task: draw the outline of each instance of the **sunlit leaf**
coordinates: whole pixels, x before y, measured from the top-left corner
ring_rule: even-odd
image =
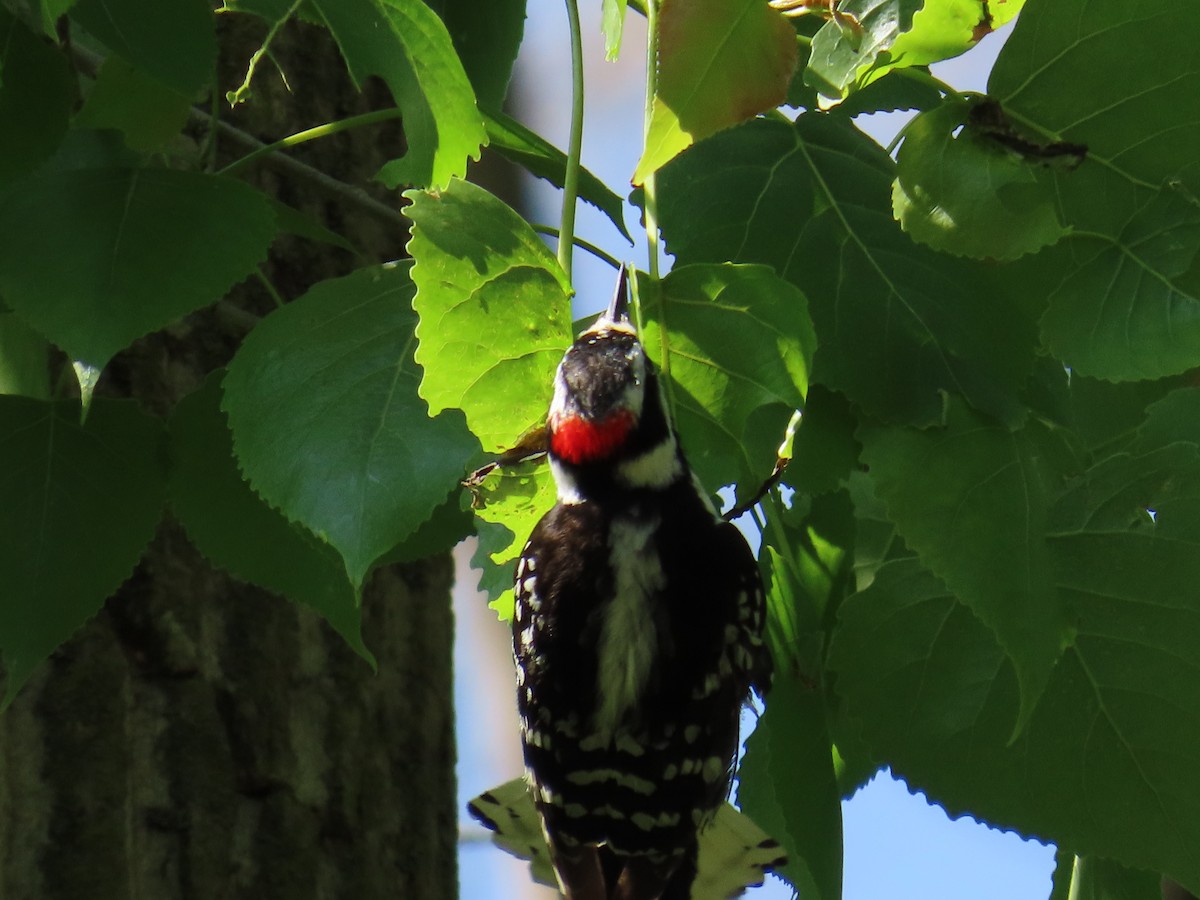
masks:
[[[710,491],[734,482],[742,493],[752,493],[770,473],[791,412],[802,406],[816,344],[805,298],[797,289],[763,266],[696,265],[676,267],[654,293],[648,281],[642,282],[643,339],[649,353],[666,375],[666,389],[690,464]]]
[[[827,98],[840,99],[850,91],[862,73],[875,65],[881,53],[889,48],[901,34],[912,27],[914,14],[922,5],[922,0],[850,0],[836,4],[835,12],[813,38],[810,61],[805,73],[805,80]]]
[[[1015,17],[1024,5],[1024,0],[1004,0],[998,3],[987,0],[938,0],[924,3],[911,17],[911,27],[903,31],[867,66],[861,66],[856,74],[856,87],[860,88],[875,81],[896,68],[921,66],[958,56],[977,45],[983,38]]]
[[[452,177],[464,175],[468,158],[478,159],[480,146],[486,142],[486,134],[470,83],[443,22],[420,0],[311,0],[337,41],[353,77],[360,84],[373,74],[384,79],[402,113],[408,149],[404,157],[387,163],[376,176],[389,187],[404,185],[444,187]]]
[[[659,79],[645,148],[632,179],[637,184],[693,143],[783,103],[797,58],[795,32],[783,17],[760,0],[663,0],[659,16]]]
[[[607,60],[614,61],[618,58],[622,41],[625,15],[627,10],[628,0],[602,0],[602,30],[605,40],[605,52]]]
[[[548,466],[543,463],[531,462],[493,471],[476,490],[476,514],[486,527],[479,529],[480,545],[474,564],[484,570],[482,586],[489,595],[490,605],[503,620],[511,620],[513,612],[513,580],[516,560],[538,520],[555,504],[555,485]]]
[[[477,447],[458,412],[449,411],[432,418],[416,390],[421,372],[413,360],[415,314],[410,307],[414,290],[407,265],[361,269],[349,276],[320,283],[302,297],[271,314],[248,336],[225,375],[225,403],[239,464],[253,486],[268,502],[333,545],[343,558],[350,581],[358,587],[373,562],[417,530],[457,484]]]
[[[439,194],[408,192],[405,196],[413,202],[406,212],[414,224],[407,250],[416,262],[412,275],[418,291],[413,305],[420,315],[416,359],[425,372],[420,390],[434,414],[448,408],[461,408],[485,451],[492,452],[513,447],[520,435],[543,420],[548,409],[554,371],[572,339],[569,306],[570,288],[552,253],[519,215],[484,189],[457,180]]]

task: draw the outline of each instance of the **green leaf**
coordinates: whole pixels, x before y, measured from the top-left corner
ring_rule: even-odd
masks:
[[[178,133],[186,122],[193,98],[147,74],[119,56],[111,56],[104,61],[83,107],[76,118],[76,125],[97,129],[113,129],[121,132],[127,145],[134,150],[149,152],[159,148]]]
[[[1072,374],[1070,381],[1070,426],[1087,445],[1094,448],[1123,447],[1129,444],[1135,430],[1141,426],[1149,406],[1166,395],[1178,383],[1179,379],[1156,381],[1114,383]]]
[[[74,92],[69,66],[65,58],[46,39],[35,35],[5,9],[0,8],[0,135],[6,136],[0,143],[0,186],[31,170],[52,154],[66,133]]]
[[[912,559],[886,563],[869,589],[846,600],[830,655],[838,689],[874,750],[911,784],[925,790],[954,817],[965,813],[1090,854],[1110,857],[1134,867],[1167,872],[1195,892],[1200,884],[1200,822],[1194,814],[1200,795],[1200,672],[1192,662],[1200,631],[1200,604],[1194,587],[1200,577],[1200,551],[1194,528],[1189,536],[1159,537],[1152,533],[1082,532],[1055,536],[1050,543],[1053,580],[1078,611],[1076,640],[1064,653],[1024,733],[1008,743],[1020,700],[1015,674],[989,629]]]
[[[894,166],[878,146],[840,117],[808,113],[791,126],[776,121],[755,121],[714,137],[692,149],[665,169],[660,180],[660,222],[677,264],[724,261],[765,263],[803,290],[808,300],[820,348],[812,378],[843,393],[873,416],[892,421],[931,423],[940,418],[943,392],[962,393],[974,407],[1011,422],[1025,415],[1019,396],[1033,361],[1034,322],[1020,307],[1025,298],[1005,299],[996,287],[994,271],[977,263],[954,259],[914,244],[892,220],[889,199]]]
[[[938,87],[928,78],[916,76],[904,69],[891,70],[886,77],[882,77],[855,91],[837,105],[832,112],[842,116],[855,116],[866,113],[916,109],[921,110],[935,109],[943,102],[943,96]]]
[[[779,678],[771,691],[767,708],[746,743],[745,757],[739,769],[738,805],[761,827],[779,841],[787,853],[788,863],[780,873],[805,899],[836,900],[842,896],[842,829],[841,806],[821,691],[794,678]]]
[[[1015,432],[974,415],[955,403],[950,406],[946,427],[921,431],[910,428],[862,428],[863,459],[897,529],[929,568],[994,631],[1016,669],[1021,688],[1020,728],[1026,723],[1069,636],[1067,616],[1050,580],[1050,556],[1046,538],[1050,505],[1063,477],[1053,467],[1052,439],[1035,423]]]
[[[987,259],[1013,259],[1061,239],[1067,232],[1058,221],[1051,184],[1039,176],[1032,165],[979,134],[973,126],[968,104],[950,103],[917,116],[904,130],[892,195],[894,216],[915,239],[949,253]]]
[[[234,12],[254,15],[273,23],[279,21],[288,15],[295,0],[223,0],[221,12]],[[302,15],[310,11],[302,4],[297,13]]]
[[[98,368],[135,339],[219,298],[223,293],[254,270],[265,254],[276,227],[267,199],[244,184],[217,176],[171,170],[109,168],[46,172],[13,185],[0,196],[0,292],[14,311],[76,360]]]
[[[457,412],[431,418],[415,390],[421,373],[412,358],[414,315],[410,307],[413,291],[408,265],[361,269],[349,276],[319,283],[305,295],[268,316],[247,337],[226,374],[224,409],[229,417],[237,459],[253,487],[289,519],[300,523],[334,546],[342,556],[351,583],[358,587],[375,560],[414,533],[454,488],[477,447]]]
[[[1070,892],[1076,858],[1074,854],[1059,847],[1055,853],[1055,868],[1052,875],[1052,886],[1049,900],[1070,900]]]
[[[797,59],[795,32],[785,19],[760,0],[663,0],[659,14],[658,81],[644,152],[632,179],[637,185],[694,142],[784,103]]]
[[[490,0],[484,8],[475,0],[430,0],[428,5],[441,15],[481,107],[500,109],[505,101],[513,68],[523,37],[527,0]]]
[[[271,204],[279,231],[341,248],[362,258],[360,251],[345,237],[329,229],[314,215],[307,212],[303,212],[272,197]]]
[[[0,500],[0,572],[4,573],[4,603],[0,604],[0,647],[8,677],[2,706],[7,706],[38,664],[100,609],[105,599],[129,576],[160,519],[164,496],[160,425],[129,402],[96,400],[85,425],[79,425],[79,405],[72,401],[49,403],[22,397],[0,396]]]
[[[1110,380],[1155,378],[1191,369],[1200,354],[1200,292],[1185,276],[1194,267],[1200,247],[1200,174],[1193,148],[1200,145],[1200,61],[1193,50],[1200,41],[1200,18],[1189,3],[1176,2],[1130,6],[1118,0],[1064,0],[1030,5],[1020,17],[991,74],[989,90],[1025,137],[1038,141],[1068,141],[1086,147],[1087,158],[1077,170],[1053,173],[1064,224],[1074,229],[1073,236],[1029,262],[1024,281],[1041,280],[1051,285],[1050,305],[1042,324],[1043,341],[1075,371]],[[1141,48],[1153,47],[1154,65],[1147,65]]]
[[[602,30],[605,40],[605,56],[608,61],[615,61],[619,55],[623,34],[624,21],[627,10],[628,0],[602,0]]]
[[[17,394],[40,399],[50,399],[50,350],[47,340],[27,326],[13,313],[0,309],[0,394]]]
[[[883,50],[868,66],[860,67],[856,75],[856,87],[860,88],[875,81],[896,68],[921,66],[958,56],[972,48],[985,36],[1014,18],[1024,5],[1024,0],[1006,0],[1002,3],[989,3],[982,0],[939,0],[926,3],[912,15],[910,28],[898,34],[887,49]]]
[[[178,403],[170,419],[172,469],[168,486],[171,508],[198,549],[212,562],[238,578],[304,604],[318,612],[364,660],[375,667],[374,657],[362,642],[359,597],[336,550],[267,505],[242,478],[233,455],[233,444],[225,416],[220,409],[222,371],[211,374],[202,387]]]
[[[1074,868],[1071,896],[1072,900],[1161,900],[1163,893],[1160,876],[1154,873],[1128,868],[1112,860],[1093,857],[1079,857]]]
[[[76,0],[32,0],[32,5],[40,8],[43,29],[46,35],[54,35],[57,21],[61,16],[67,13],[74,4]]]
[[[209,82],[213,75],[217,54],[213,11],[207,0],[173,0],[167,4],[159,0],[77,0],[70,12],[71,18],[129,63],[180,93],[191,96]]]
[[[647,278],[639,286],[645,320],[642,337],[647,350],[666,376],[665,387],[688,459],[703,484],[712,490],[735,482],[744,494],[752,493],[770,474],[791,413],[803,404],[816,343],[804,295],[762,265],[681,265],[668,274],[657,293]]]
[[[499,112],[484,112],[490,148],[561,189],[565,178],[566,157],[564,153],[516,120]],[[624,200],[584,167],[579,174],[579,197],[603,212],[627,240],[632,241],[624,222]]]
[[[433,556],[450,552],[459,542],[473,533],[475,518],[471,512],[463,507],[461,492],[452,491],[446,499],[414,533],[378,560],[377,564],[400,564],[427,559]]]
[[[922,0],[851,0],[836,5],[837,14],[831,17],[813,38],[810,61],[805,73],[805,80],[827,98],[839,100],[850,93],[860,76],[876,65],[880,54],[891,46],[902,32],[908,31],[912,27],[914,14],[922,5]]]
[[[485,571],[480,583],[490,598],[489,606],[505,621],[511,620],[513,613],[513,583],[515,562],[538,520],[555,504],[556,489],[549,467],[538,461],[495,469],[475,491],[476,515],[484,526],[477,529],[481,544],[472,564]]]
[[[514,446],[519,435],[543,421],[549,405],[554,371],[572,339],[569,306],[570,286],[547,246],[517,213],[482,188],[456,180],[439,194],[405,192],[412,205],[405,211],[414,223],[407,251],[416,262],[412,277],[418,288],[414,306],[420,316],[416,358],[425,373],[420,389],[433,414],[452,407],[464,410],[469,426],[488,453]]]
[[[420,0],[312,0],[336,39],[354,80],[360,84],[374,74],[384,79],[402,112],[408,150],[404,158],[386,163],[376,177],[389,187],[404,185],[443,187],[454,177],[464,175],[468,158],[478,159],[480,146],[487,140],[470,82],[442,20]]]
[[[792,460],[784,480],[802,493],[813,495],[834,490],[848,479],[857,466],[860,449],[855,433],[858,423],[853,410],[843,395],[832,392],[820,385],[810,385],[803,409],[803,417],[795,435]]]
[[[1137,192],[1142,203],[1111,235],[1074,226],[1074,236],[1034,258],[1025,270],[1025,277],[1049,284],[1049,306],[1040,324],[1044,343],[1078,373],[1113,380],[1162,378],[1192,369],[1200,351],[1200,295],[1180,282],[1200,251],[1200,208],[1190,195],[1169,186],[1159,193]],[[1110,177],[1104,174],[1091,187],[1103,192]]]

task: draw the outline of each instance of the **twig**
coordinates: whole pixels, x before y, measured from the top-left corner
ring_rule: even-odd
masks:
[[[279,171],[311,184],[336,196],[391,225],[406,231],[410,225],[399,211],[370,197],[363,189],[338,180],[317,169],[277,152],[266,152],[262,158],[265,164]],[[219,135],[251,151],[263,151],[268,145],[249,134],[195,107],[190,107],[188,123],[210,133],[215,130]],[[73,43],[70,51],[78,69],[91,78],[96,78],[103,57]]]
[[[262,158],[264,164],[312,184],[335,195],[385,221],[406,230],[410,226],[400,212],[370,197],[363,189],[338,180],[321,171],[280,153],[266,153]],[[219,120],[216,127],[221,136],[229,139],[252,151],[264,148],[266,144],[246,132]],[[193,108],[189,112],[189,123],[207,128],[212,127],[212,118],[206,113]]]
[[[736,506],[723,515],[724,520],[731,521],[739,517],[757,505],[780,480],[790,461],[788,458],[778,457],[771,474],[763,483],[751,499]]]

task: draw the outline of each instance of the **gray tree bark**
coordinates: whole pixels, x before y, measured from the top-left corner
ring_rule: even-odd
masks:
[[[446,558],[377,571],[364,598],[364,637],[381,664],[376,675],[312,611],[233,580],[203,559],[168,517],[134,574],[98,615],[36,674],[0,721],[0,900],[311,900],[441,899],[456,896],[456,824],[452,703],[451,564]],[[107,369],[99,393],[135,398],[161,416],[234,352],[250,317],[268,312],[273,301],[253,282],[229,298],[246,315],[207,310],[140,342]],[[336,49],[321,30],[295,23],[272,49],[287,71],[294,97],[269,70],[255,81],[255,101],[237,112],[234,124],[267,140],[392,101],[378,84],[360,94],[348,81]],[[266,165],[254,173],[260,187],[349,237],[372,259],[401,257],[404,232],[318,187]],[[364,184],[384,161],[404,151],[396,123],[304,147],[305,161],[351,184]],[[295,298],[315,281],[345,273],[358,262],[348,252],[283,236],[265,270],[283,297]],[[222,16],[220,91],[235,86],[264,29]],[[226,160],[246,152],[221,141],[220,157]]]

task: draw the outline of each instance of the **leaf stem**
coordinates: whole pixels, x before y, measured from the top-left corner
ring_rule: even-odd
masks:
[[[558,260],[569,281],[572,275],[572,257],[581,155],[583,124],[584,90],[581,30],[577,0],[565,0],[571,41],[572,99],[570,128],[563,188],[563,200],[558,249]]]
[[[292,134],[273,143],[261,146],[224,167],[216,174],[229,175],[243,168],[262,156],[307,142],[356,128],[379,123],[401,117],[401,111],[397,106],[386,109],[373,111],[344,119],[324,124]]]
[[[574,245],[588,252],[607,263],[615,269],[619,269],[621,265],[620,261],[596,245],[576,236],[573,239]],[[557,239],[562,235],[559,229],[544,224],[530,223],[531,227],[535,232],[553,237]]]
[[[268,52],[271,43],[279,30],[294,14],[304,0],[294,0],[284,15],[272,24],[261,46],[250,58],[243,83],[234,91],[227,92],[226,98],[231,107],[235,107],[249,97],[251,82],[260,61]]]
[[[254,273],[260,283],[268,293],[277,308],[281,308],[286,305],[281,295],[267,276],[260,267]]]
[[[646,88],[644,114],[643,143],[648,139],[657,87],[658,27],[658,0],[646,0],[647,36],[646,65]],[[644,216],[648,247],[648,272],[652,281],[657,282],[660,278],[658,259],[659,251],[658,218],[656,174],[652,172],[644,179]]]

